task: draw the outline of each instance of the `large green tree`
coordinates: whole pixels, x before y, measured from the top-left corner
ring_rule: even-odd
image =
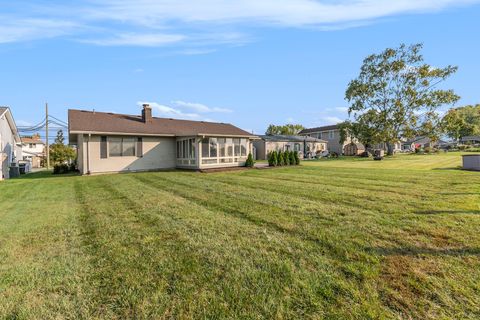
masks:
[[[480,135],[480,104],[474,105],[476,106],[470,105],[466,106],[457,108],[453,108],[448,111],[442,119],[442,124],[443,132],[456,141],[459,141],[460,138],[465,136]]]
[[[305,129],[302,125],[298,124],[275,125],[271,124],[270,124],[266,132],[267,135],[295,135],[297,134],[304,129]]]
[[[346,91],[346,100],[350,103],[349,110],[349,115],[353,114],[355,121],[364,123],[371,129],[376,131],[375,138],[388,144],[388,154],[393,154],[393,145],[402,137],[412,137],[419,132],[428,132],[432,137],[435,133],[429,128],[436,123],[438,117],[436,111],[440,106],[453,104],[461,98],[451,90],[438,89],[438,86],[457,71],[457,67],[449,66],[442,68],[434,67],[425,63],[421,51],[423,46],[419,44],[407,46],[403,44],[396,48],[389,48],[378,54],[372,54],[364,60],[358,77],[350,82]]]

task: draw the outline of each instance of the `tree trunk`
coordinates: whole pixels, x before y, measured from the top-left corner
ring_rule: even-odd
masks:
[[[392,156],[394,155],[394,145],[392,143],[388,142],[387,143],[387,155]]]

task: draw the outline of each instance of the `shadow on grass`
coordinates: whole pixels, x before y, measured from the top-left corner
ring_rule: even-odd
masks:
[[[452,167],[438,168],[434,168],[431,170],[440,171],[464,171],[462,167],[460,166],[456,166],[458,167]]]
[[[53,174],[53,171],[49,170],[41,170],[43,171],[34,172],[23,175],[22,175],[18,178],[15,180],[33,180],[37,179],[56,178],[79,176],[80,174],[75,172],[64,174]]]
[[[387,256],[393,255],[410,256],[424,255],[441,256],[480,256],[480,248],[461,248],[441,249],[414,247],[387,248],[385,247],[374,247],[372,248],[367,248],[367,251],[373,252],[378,255]]]
[[[480,210],[424,210],[420,211],[416,211],[415,214],[426,215],[447,214],[480,214]]]

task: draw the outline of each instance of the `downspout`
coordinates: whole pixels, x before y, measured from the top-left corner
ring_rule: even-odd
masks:
[[[91,174],[90,169],[90,155],[89,144],[91,136],[91,134],[88,134],[87,145],[87,174],[89,175]]]

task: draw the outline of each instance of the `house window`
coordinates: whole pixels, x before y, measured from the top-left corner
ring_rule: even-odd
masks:
[[[233,138],[234,148],[234,156],[240,156],[240,143],[241,139],[235,138],[234,140]]]
[[[286,151],[290,151],[290,146],[288,143],[286,146],[285,144],[285,149]]]
[[[334,137],[334,131],[329,131],[328,134],[329,139],[333,139]]]
[[[241,156],[247,156],[247,148],[248,140],[246,139],[241,139]]]
[[[136,155],[135,150],[136,152],[136,139],[134,138],[126,138],[114,137],[110,137],[108,142],[109,148],[109,156],[111,157],[134,156]]]
[[[298,151],[296,152],[300,151],[301,145],[300,147],[300,143],[295,143],[294,146],[294,151]]]
[[[179,140],[176,142],[177,148],[177,159],[195,159],[196,156],[195,139],[189,138],[191,139],[187,139]],[[191,161],[182,161],[183,164],[184,162],[190,165]],[[196,163],[195,162],[194,160],[192,164]]]

